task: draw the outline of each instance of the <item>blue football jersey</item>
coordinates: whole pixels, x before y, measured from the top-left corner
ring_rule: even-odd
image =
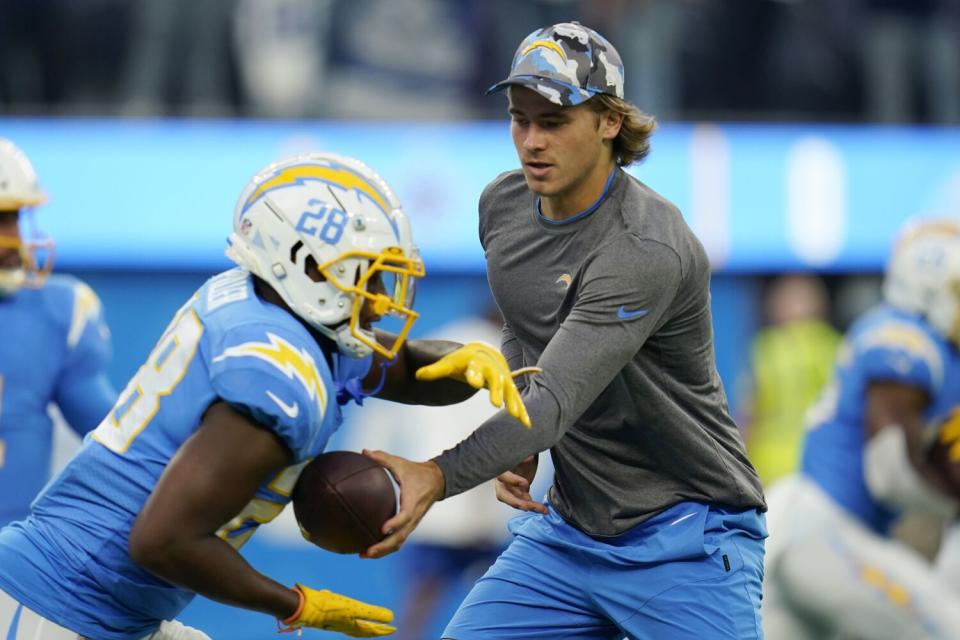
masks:
[[[279,307],[257,298],[249,272],[235,268],[210,279],[177,313],[151,353],[100,425],[85,438],[82,449],[35,501],[29,518],[0,531],[0,588],[45,617],[89,637],[108,640],[140,639],[154,630],[162,620],[174,618],[194,596],[139,568],[128,555],[128,537],[131,526],[176,450],[196,431],[207,408],[219,399],[252,416],[286,443],[293,455],[293,464],[263,484],[252,501],[217,532],[220,537],[238,549],[260,525],[275,518],[288,502],[301,468],[322,451],[342,420],[340,406],[350,394],[337,393],[365,375],[372,361],[333,357],[333,372],[316,340],[297,319]]]
[[[917,316],[886,306],[881,306],[868,313],[851,327],[838,353],[834,381],[811,411],[809,429],[805,439],[801,468],[841,505],[875,531],[885,533],[898,514],[885,507],[872,498],[865,484],[864,469],[866,390],[870,383],[880,381],[900,383],[924,390],[931,399],[925,417],[929,424],[946,415],[953,406],[960,402],[960,355],[954,347]]]
[[[71,276],[50,276],[40,288],[25,287],[9,297],[0,297],[0,374],[0,527],[14,520],[26,517],[31,500],[38,494],[49,478],[52,453],[52,422],[47,412],[50,403],[56,403],[72,428],[82,435],[94,428],[112,407],[117,396],[103,371],[110,354],[109,332],[102,318],[100,301],[88,286]]]

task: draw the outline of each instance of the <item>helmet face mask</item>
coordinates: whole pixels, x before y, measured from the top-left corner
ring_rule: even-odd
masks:
[[[884,298],[889,304],[924,317],[936,331],[956,346],[960,346],[960,220],[946,219],[936,219],[909,224],[900,234],[887,267],[883,288]]]
[[[409,222],[391,190],[376,173],[358,161],[330,154],[309,154],[270,165],[253,177],[237,203],[227,256],[270,285],[298,317],[337,343],[339,349],[350,357],[364,357],[375,351],[391,359],[397,353],[417,315],[411,308],[416,279],[423,276],[423,265],[412,242]],[[388,313],[405,321],[396,343],[388,350],[377,343],[369,323]]]
[[[10,296],[24,286],[40,286],[52,268],[53,242],[38,231],[32,217],[33,208],[46,202],[46,195],[40,188],[34,168],[24,153],[9,140],[0,137],[0,216],[0,252],[4,257],[3,262],[6,266],[0,266],[0,296]],[[19,222],[26,219],[29,229],[26,240],[22,237]],[[10,253],[16,253],[20,257],[16,266],[7,265]]]

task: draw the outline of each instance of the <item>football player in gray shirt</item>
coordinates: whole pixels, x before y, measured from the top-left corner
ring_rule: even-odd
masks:
[[[490,285],[505,319],[502,351],[513,369],[535,365],[543,370],[522,382],[522,397],[534,426],[527,431],[502,410],[454,448],[423,464],[378,452],[367,453],[393,470],[401,487],[401,511],[383,527],[391,535],[364,554],[376,558],[396,550],[435,500],[451,497],[499,475],[498,498],[528,513],[511,522],[514,541],[467,596],[443,635],[456,640],[534,638],[758,638],[766,509],[760,482],[746,455],[715,367],[707,256],[676,207],[622,169],[646,155],[654,120],[623,99],[623,66],[609,41],[578,23],[563,23],[534,31],[519,45],[509,77],[490,89],[508,91],[512,137],[523,169],[498,176],[480,196],[480,226]],[[550,450],[556,471],[545,505],[528,495],[538,452]]]

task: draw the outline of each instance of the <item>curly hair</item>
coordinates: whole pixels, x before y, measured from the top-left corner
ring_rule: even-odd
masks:
[[[656,119],[626,100],[607,94],[598,94],[586,102],[598,115],[608,111],[622,114],[624,118],[619,134],[613,141],[613,152],[619,166],[625,167],[642,160],[646,157],[650,149],[650,137],[656,126]]]

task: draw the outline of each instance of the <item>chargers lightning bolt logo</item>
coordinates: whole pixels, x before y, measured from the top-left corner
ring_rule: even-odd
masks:
[[[314,180],[322,182],[347,190],[354,190],[370,199],[387,215],[391,209],[388,197],[377,187],[347,167],[334,164],[330,166],[315,164],[303,164],[284,168],[278,171],[259,185],[249,196],[243,206],[242,211],[246,212],[261,196],[274,189],[300,184],[307,180]]]
[[[541,39],[533,42],[524,49],[520,55],[524,56],[535,49],[540,48],[548,49],[559,55],[562,60],[566,62],[567,58],[566,53],[560,45],[552,40]]]
[[[326,410],[326,390],[317,370],[314,360],[305,350],[299,350],[282,338],[267,331],[269,343],[255,342],[247,342],[227,349],[220,355],[214,358],[213,362],[218,362],[230,357],[255,357],[270,363],[292,380],[296,379],[302,384],[310,399],[316,402],[321,414]],[[293,408],[284,411],[289,415],[294,412]]]

